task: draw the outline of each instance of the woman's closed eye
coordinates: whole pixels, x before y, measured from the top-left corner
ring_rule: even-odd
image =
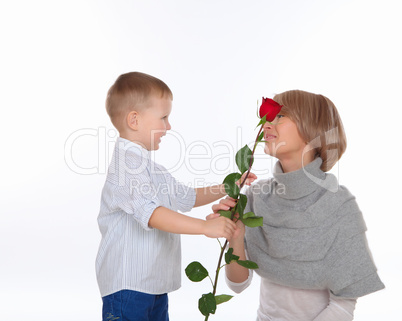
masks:
[[[278,114],[272,122],[273,125],[278,124],[279,120],[284,117],[286,116],[282,114]]]

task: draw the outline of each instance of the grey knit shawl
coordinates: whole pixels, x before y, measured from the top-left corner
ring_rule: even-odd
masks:
[[[247,190],[248,202],[245,211],[252,211],[259,216],[263,216],[263,226],[256,228],[246,228],[245,242],[249,257],[259,265],[257,274],[278,284],[303,289],[329,289],[336,297],[355,298],[385,288],[377,274],[365,236],[366,226],[354,197],[344,186],[339,186],[336,177],[321,170],[322,159],[318,158],[298,171],[283,173],[280,163],[276,163],[273,178],[259,181]]]

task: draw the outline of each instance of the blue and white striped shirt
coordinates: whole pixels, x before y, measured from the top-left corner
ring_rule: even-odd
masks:
[[[153,212],[157,207],[162,206],[172,210],[185,212],[191,210],[195,203],[195,190],[177,182],[165,168],[151,160],[149,151],[132,142],[118,137],[102,194],[100,212],[98,218],[98,223],[102,237],[96,261],[96,270],[98,283],[102,297],[124,289],[133,290],[151,294],[162,294],[177,290],[181,284],[181,254],[180,235],[165,232],[148,226],[148,222]]]

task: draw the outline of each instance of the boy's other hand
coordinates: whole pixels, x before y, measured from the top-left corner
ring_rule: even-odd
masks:
[[[236,204],[237,202],[238,201],[228,196],[225,198],[220,200],[218,204],[214,204],[212,207],[213,212],[216,213],[221,210],[227,211],[234,207]],[[208,217],[207,218],[208,220]]]

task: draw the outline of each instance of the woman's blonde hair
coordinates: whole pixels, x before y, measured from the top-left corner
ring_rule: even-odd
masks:
[[[329,99],[324,96],[311,93],[299,90],[292,90],[275,95],[273,99],[282,106],[281,114],[286,116],[296,123],[300,135],[310,147],[316,151],[316,157],[321,157],[323,161],[321,168],[324,171],[329,171],[341,157],[345,150],[347,143],[343,125],[339,114],[334,104]]]
[[[119,76],[113,85],[109,89],[106,100],[106,110],[113,124],[118,130],[127,113],[134,110],[137,110],[146,104],[149,98],[154,95],[158,96],[161,98],[166,97],[173,100],[173,95],[169,87],[161,80],[145,73],[137,72],[129,72]]]

